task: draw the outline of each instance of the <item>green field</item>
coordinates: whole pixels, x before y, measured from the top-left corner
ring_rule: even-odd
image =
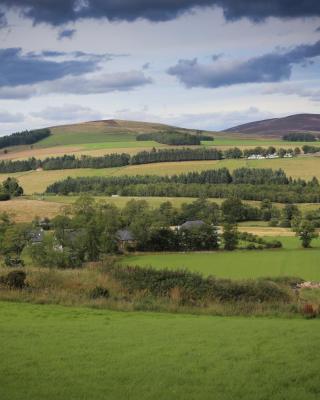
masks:
[[[137,255],[130,255],[123,258],[121,262],[132,265],[149,266],[160,269],[164,268],[177,269],[185,268],[192,271],[201,273],[207,276],[212,275],[219,277],[236,279],[251,278],[274,276],[297,276],[309,280],[320,281],[320,239],[313,242],[314,248],[310,249],[302,249],[297,238],[293,237],[281,237],[273,239],[279,239],[284,245],[283,249],[255,251],[240,250],[232,252],[226,252],[180,253],[172,253]],[[266,238],[269,240],[273,238]]]
[[[0,400],[77,400],[81,399],[90,400],[141,400],[146,399],[169,400],[229,400],[233,399],[254,400],[317,400],[320,393],[318,382],[320,355],[315,349],[320,339],[320,320],[266,318],[216,317],[146,313],[130,313],[51,306],[10,303],[1,302],[0,307],[1,321],[0,338],[2,345],[0,349]]]

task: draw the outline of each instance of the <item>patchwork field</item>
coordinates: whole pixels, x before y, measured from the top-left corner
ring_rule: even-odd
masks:
[[[19,173],[4,174],[0,174],[0,182],[10,176],[15,176],[23,186],[26,194],[41,193],[45,190],[47,186],[56,181],[64,179],[69,176],[73,177],[88,176],[111,176],[148,174],[157,175],[168,175],[226,167],[231,170],[242,167],[255,168],[271,168],[275,169],[282,168],[288,176],[309,180],[315,176],[320,180],[320,157],[297,157],[299,158],[287,159],[265,160],[232,160],[208,161],[170,162],[128,166],[116,168],[98,169],[73,169],[50,171],[31,171]]]
[[[266,318],[214,317],[167,314],[111,312],[111,311],[11,303],[1,302],[0,307],[1,320],[0,339],[4,345],[0,347],[0,398],[4,400],[55,400],[59,399],[78,400],[166,399],[179,400],[209,399],[278,400],[317,400],[319,395],[317,380],[320,360],[319,353],[313,350],[320,339],[320,320]]]
[[[177,253],[135,255],[125,256],[121,262],[131,265],[150,266],[161,269],[163,268],[176,269],[185,268],[192,271],[201,273],[207,276],[212,275],[219,277],[236,279],[266,277],[271,276],[295,276],[310,280],[320,281],[320,267],[319,263],[320,255],[320,240],[314,241],[314,248],[305,250],[301,248],[298,239],[294,237],[273,237],[282,241],[284,249],[255,251],[241,250],[230,252]]]

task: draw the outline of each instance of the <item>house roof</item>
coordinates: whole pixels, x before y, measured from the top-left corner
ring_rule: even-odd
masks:
[[[31,242],[34,243],[39,243],[43,241],[44,237],[44,233],[42,229],[38,229],[40,230],[34,230],[29,233],[29,237]]]
[[[124,241],[133,241],[135,240],[134,236],[130,230],[127,229],[117,230],[116,234],[119,240]]]
[[[191,221],[187,221],[180,226],[180,229],[189,229],[198,228],[206,224],[201,220],[189,220]]]

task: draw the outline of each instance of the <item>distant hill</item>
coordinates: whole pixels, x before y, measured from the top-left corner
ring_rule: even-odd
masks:
[[[320,132],[320,114],[297,114],[286,117],[270,119],[252,122],[240,125],[224,130],[224,132],[233,133],[252,134],[261,135],[279,137],[287,133],[296,132]]]

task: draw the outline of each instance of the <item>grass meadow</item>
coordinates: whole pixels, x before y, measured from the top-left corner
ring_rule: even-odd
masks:
[[[319,398],[318,374],[320,358],[314,348],[320,339],[320,320],[267,318],[219,317],[146,313],[137,312],[131,313],[56,306],[0,302],[1,323],[0,338],[2,345],[0,349],[0,399],[5,400],[56,400],[60,399],[77,400],[167,399],[178,400],[210,399],[277,400],[315,400]]]
[[[243,279],[250,279],[262,277],[287,276],[296,276],[308,280],[320,281],[320,240],[313,241],[313,249],[301,249],[298,238],[294,237],[274,237],[282,242],[285,248],[281,249],[255,251],[245,250],[239,250],[231,252],[209,252],[146,254],[129,255],[122,258],[122,262],[131,265],[150,266],[160,269],[164,268],[175,269],[187,269],[207,276],[212,275],[220,278]]]

